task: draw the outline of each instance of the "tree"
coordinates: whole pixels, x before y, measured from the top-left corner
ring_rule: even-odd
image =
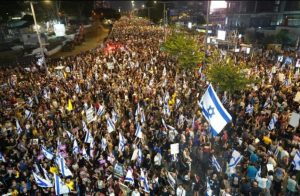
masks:
[[[191,69],[196,68],[197,64],[201,63],[204,58],[204,53],[200,51],[200,46],[195,38],[183,32],[177,32],[173,31],[170,36],[167,37],[166,41],[162,44],[161,49],[173,57],[178,60],[178,65],[177,69],[179,70],[184,69]]]
[[[248,67],[245,63],[241,63],[235,64],[231,58],[229,56],[226,60],[222,58],[220,58],[220,52],[216,50],[212,53],[212,54],[208,59],[208,65],[206,69],[205,68],[205,73],[208,78],[208,79],[213,85],[217,86],[220,91],[226,91],[231,95],[237,92],[244,90],[250,86],[250,85],[258,81],[252,76],[247,75],[247,72],[245,71]]]

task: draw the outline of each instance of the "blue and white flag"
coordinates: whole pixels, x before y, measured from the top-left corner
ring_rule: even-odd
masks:
[[[26,109],[25,112],[25,119],[28,120],[31,118],[32,114],[32,112],[31,111]]]
[[[119,132],[119,143],[118,150],[123,152],[125,148],[126,141],[125,137],[120,133],[122,132]]]
[[[277,118],[275,114],[273,114],[268,126],[269,131],[270,130],[273,130],[275,127],[276,121],[277,123]]]
[[[66,132],[71,141],[73,141],[75,139],[74,135],[70,132],[66,130]]]
[[[112,117],[111,119],[115,125],[116,121],[117,122],[119,116],[118,115],[115,111],[114,109],[112,112]]]
[[[298,171],[300,170],[300,152],[298,151],[297,151],[292,162],[293,166],[294,164],[294,169]]]
[[[63,182],[58,175],[54,174],[55,187],[55,191],[56,195],[68,194],[70,191],[70,190],[66,184],[64,183]]]
[[[82,93],[81,92],[81,90],[78,84],[76,84],[75,87],[75,92],[78,94]]]
[[[212,164],[216,169],[219,173],[220,171],[221,173],[222,169],[214,155],[212,155]]]
[[[166,130],[168,130],[167,126],[164,120],[165,119],[162,119],[162,123]]]
[[[33,105],[33,100],[30,96],[29,98],[28,96],[26,104],[30,106],[28,107],[32,107]]]
[[[206,185],[207,183],[206,188],[205,196],[212,196],[213,195],[212,192],[209,181],[208,177],[207,180],[207,181]]]
[[[54,155],[53,154],[52,152],[46,149],[46,147],[42,146],[41,147],[43,155],[47,158],[47,159],[52,160]]]
[[[134,183],[133,172],[131,168],[128,168],[124,181],[127,182],[129,182],[132,186]]]
[[[142,138],[142,132],[141,128],[140,123],[137,123],[136,128],[135,136],[139,138]]]
[[[102,105],[104,106],[100,105],[98,110],[97,113],[98,116],[102,116],[105,112],[105,108],[104,105]]]
[[[250,114],[251,116],[252,112],[253,114],[254,108],[251,104],[248,104],[247,108],[246,106],[246,111],[245,112],[246,114]]]
[[[139,114],[141,113],[141,109],[139,104],[138,102],[137,108],[135,114],[136,118],[138,115]]]
[[[178,109],[181,103],[181,100],[177,98],[176,97],[176,101],[175,108]]]
[[[143,109],[141,112],[141,123],[147,122],[146,121],[145,115]]]
[[[57,156],[55,160],[55,163],[58,165],[60,172],[63,176],[64,177],[73,176],[72,172],[70,170],[67,166],[63,157],[61,156]]]
[[[136,163],[138,167],[140,167],[142,163],[142,158],[143,156],[142,151],[139,147],[137,155],[137,162]]]
[[[170,185],[171,186],[174,191],[176,186],[176,181],[170,172],[168,172],[167,180]]]
[[[271,104],[271,100],[270,97],[268,97],[263,106],[263,109],[265,109]]]
[[[86,132],[86,133],[84,141],[84,143],[90,143],[94,141],[93,137],[92,136],[92,135],[88,129]]]
[[[101,147],[102,151],[105,151],[107,146],[107,143],[106,138],[102,137],[101,142]]]
[[[21,134],[23,131],[19,123],[18,119],[16,119],[16,129],[18,134]]]
[[[169,105],[168,104],[164,104],[163,107],[163,114],[166,116],[170,116],[171,114],[169,107]]]
[[[47,99],[45,100],[50,99],[50,91],[47,91],[45,88],[43,91],[43,95],[44,99]]]
[[[46,169],[44,169],[41,165],[42,171],[43,169],[44,176],[46,180],[51,181],[49,177],[49,175]]]
[[[82,119],[82,124],[83,130],[84,132],[88,131],[88,129],[86,124]]]
[[[140,180],[142,181],[142,185],[144,189],[145,192],[148,193],[150,192],[149,184],[147,178],[144,173],[143,169],[141,169],[141,173]]]
[[[73,146],[72,151],[73,154],[78,154],[80,152],[78,144],[76,140],[76,138],[73,142]]]
[[[235,149],[232,153],[232,154],[228,167],[233,168],[235,168],[241,160],[242,159],[242,155],[237,151]]]
[[[0,151],[0,161],[5,162],[5,159],[2,153]]]
[[[202,112],[204,116],[211,126],[211,130],[214,136],[218,135],[226,125],[226,124],[230,122],[232,118],[231,116],[226,110],[223,106],[216,94],[211,84],[207,89],[205,93],[202,97],[198,104],[202,110]]]
[[[82,154],[84,158],[84,159],[89,160],[89,157],[86,150],[84,146],[83,145]]]
[[[36,174],[35,172],[32,172],[36,183],[37,185],[38,186],[44,188],[53,187],[53,185],[50,180],[44,179]]]
[[[284,87],[285,86],[289,86],[290,82],[289,84],[289,79],[287,78],[285,78],[283,82]]]
[[[107,127],[108,133],[110,133],[114,131],[115,131],[115,125],[111,118],[107,118]]]

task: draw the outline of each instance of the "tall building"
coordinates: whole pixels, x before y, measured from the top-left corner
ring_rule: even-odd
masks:
[[[227,14],[227,27],[231,28],[242,27],[248,28],[249,27],[261,27],[284,26],[300,26],[300,1],[275,0],[264,1],[260,1],[256,0],[257,1],[228,1]]]

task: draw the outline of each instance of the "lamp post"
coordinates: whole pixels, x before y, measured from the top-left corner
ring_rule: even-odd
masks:
[[[207,50],[207,45],[208,31],[209,18],[210,6],[210,1],[207,1],[207,6],[206,21],[206,27],[205,42],[205,55]]]
[[[166,38],[166,22],[167,18],[166,9],[166,4],[171,3],[173,2],[158,2],[156,3],[160,3],[164,4],[164,9],[163,13],[164,19],[164,38]]]
[[[36,32],[37,34],[38,40],[40,47],[41,55],[43,59],[43,63],[46,70],[46,74],[48,75],[48,73],[49,75],[48,70],[45,57],[44,52],[43,45],[41,41],[39,29],[37,25],[35,13],[33,3],[34,2],[30,1],[30,5],[34,21],[34,23],[36,28]]]

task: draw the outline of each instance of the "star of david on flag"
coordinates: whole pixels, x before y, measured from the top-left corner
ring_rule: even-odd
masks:
[[[232,120],[231,116],[224,107],[219,99],[216,94],[211,84],[209,86],[206,91],[202,97],[200,101],[198,101],[198,104],[201,109],[204,116],[209,123],[210,125],[211,130],[214,136],[218,135],[226,125],[228,123]]]

